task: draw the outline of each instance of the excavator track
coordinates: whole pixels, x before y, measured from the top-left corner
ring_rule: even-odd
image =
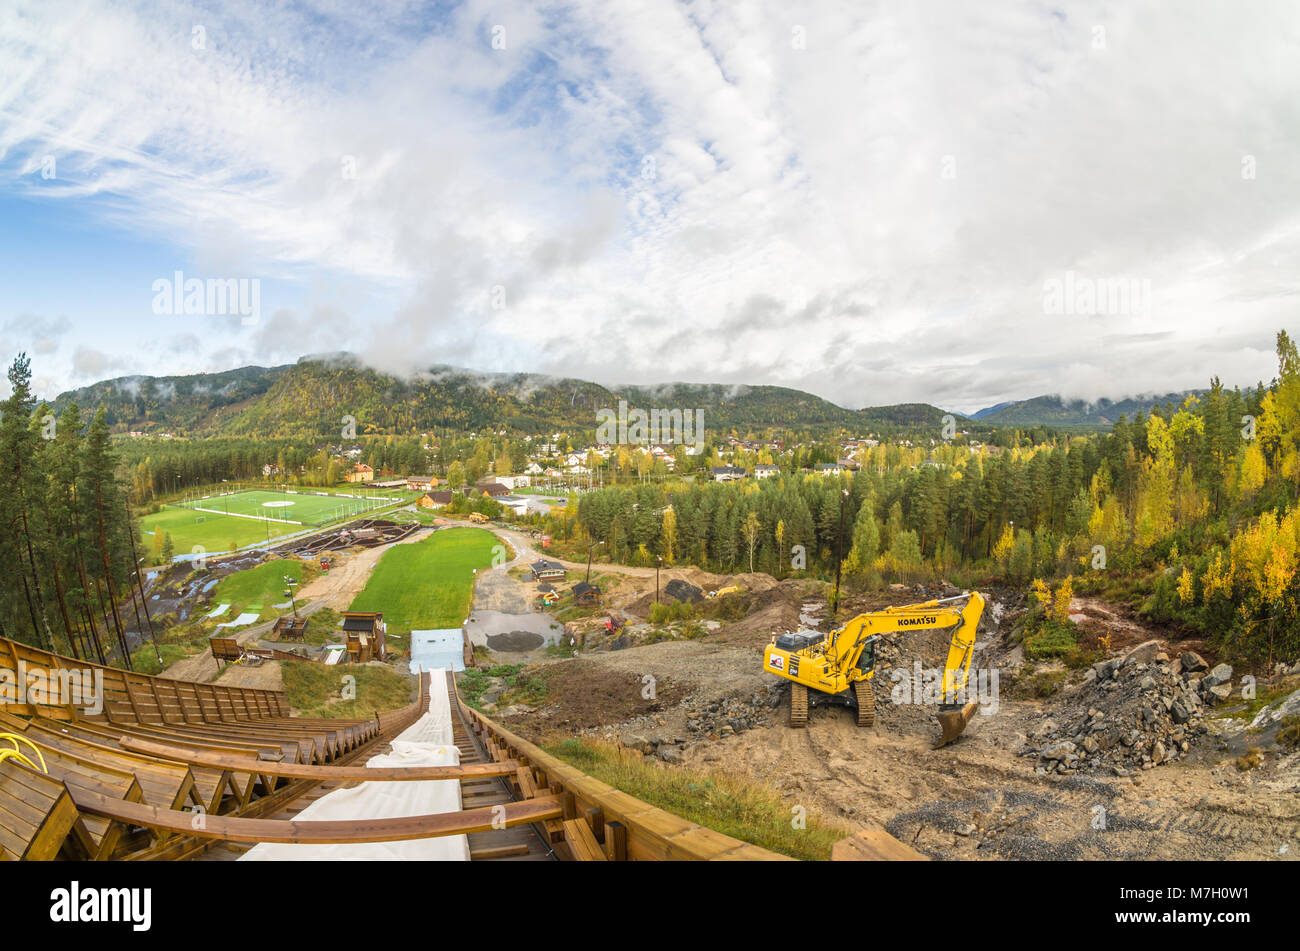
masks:
[[[857,705],[857,726],[862,727],[870,727],[874,726],[875,710],[874,695],[870,681],[858,681],[853,684]]]
[[[795,728],[802,728],[806,726],[808,718],[808,688],[804,685],[797,683],[791,683],[791,692],[790,727]]]

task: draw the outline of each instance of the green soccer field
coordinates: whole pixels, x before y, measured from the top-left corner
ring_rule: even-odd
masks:
[[[199,514],[220,515],[284,523],[295,523],[310,527],[362,515],[391,503],[407,493],[386,493],[372,497],[357,491],[355,495],[342,491],[325,494],[310,490],[287,492],[268,490],[245,490],[223,495],[215,495],[184,501],[181,505]]]
[[[294,493],[269,490],[245,490],[226,495],[214,495],[168,506],[158,513],[143,517],[140,522],[144,545],[151,546],[155,531],[162,531],[171,535],[175,552],[179,555],[190,554],[196,545],[212,554],[308,531],[317,526],[359,516],[413,496],[410,492],[384,492],[361,498],[350,497],[346,489],[323,496],[307,490]]]

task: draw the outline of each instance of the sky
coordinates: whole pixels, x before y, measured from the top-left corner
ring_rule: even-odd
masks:
[[[309,0],[283,4],[0,0],[0,357],[27,350],[40,396],[123,374],[165,375],[294,362],[303,354],[350,351],[378,369],[406,375],[434,365],[564,375],[609,384],[678,381],[790,385],[852,408],[918,400],[963,412],[1045,393],[1092,400],[1272,379],[1276,331],[1300,329],[1300,6],[1292,2],[837,2],[401,2]],[[219,281],[247,292],[238,313],[205,295]],[[203,292],[177,310],[176,274]]]

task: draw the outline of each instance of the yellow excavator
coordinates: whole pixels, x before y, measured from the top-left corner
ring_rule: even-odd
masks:
[[[858,726],[867,727],[874,725],[874,699],[871,682],[874,675],[875,645],[879,639],[895,633],[954,627],[943,675],[942,698],[949,700],[965,689],[976,638],[976,630],[986,601],[977,591],[958,596],[862,613],[829,634],[808,630],[777,636],[764,650],[764,671],[791,680],[790,727],[801,728],[807,725],[809,690],[830,696],[831,700],[856,708]],[[978,708],[978,703],[941,702],[938,716],[943,735],[934,748],[945,746],[962,733]]]

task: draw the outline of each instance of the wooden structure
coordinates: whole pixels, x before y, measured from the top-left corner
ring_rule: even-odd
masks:
[[[573,587],[574,603],[578,606],[588,607],[599,606],[601,602],[601,592],[599,586],[584,581],[578,583]]]
[[[308,618],[286,615],[277,619],[274,625],[272,633],[281,641],[291,641],[304,642]]]
[[[213,658],[219,663],[233,663],[239,661],[243,655],[243,650],[237,639],[230,637],[209,637],[209,644]]]
[[[351,661],[355,663],[363,663],[373,660],[384,660],[387,656],[385,646],[385,629],[382,612],[350,612],[343,612],[343,630],[346,635],[347,650]]]
[[[104,703],[81,708],[44,695],[0,704],[0,730],[20,736],[32,761],[11,757],[0,761],[0,859],[233,859],[251,843],[368,843],[465,834],[472,860],[559,859],[602,861],[673,859],[775,860],[780,856],[674,816],[592,778],[511,733],[461,703],[449,672],[454,744],[460,749],[459,766],[372,768],[363,764],[429,708],[429,674],[421,676],[417,698],[407,707],[365,721],[288,718],[283,693],[168,680],[97,666],[0,639],[0,670],[23,684],[69,671],[101,681]],[[366,780],[391,781],[453,780],[460,782],[462,809],[457,812],[395,818],[302,821],[295,815],[330,788]],[[836,846],[835,858],[916,858],[911,850],[879,831],[864,832]]]

